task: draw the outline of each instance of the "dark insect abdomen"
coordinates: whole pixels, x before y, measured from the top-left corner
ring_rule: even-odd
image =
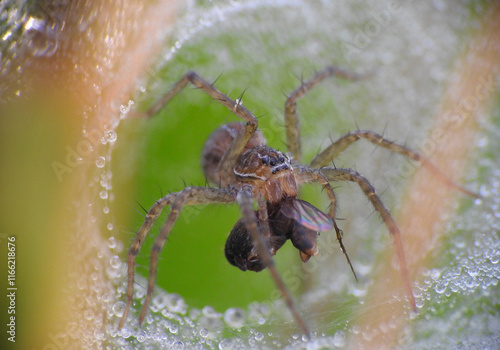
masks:
[[[283,202],[276,204],[267,203],[268,215],[268,220],[271,236],[266,238],[271,254],[275,255],[277,251],[282,247],[286,240],[290,239],[295,247],[299,250],[302,261],[307,262],[311,256],[317,254],[317,247],[316,240],[319,232],[307,228],[295,220],[284,215],[281,210]],[[233,265],[244,271],[249,270],[258,272],[267,267],[260,258],[256,247],[242,219],[240,219],[233,228],[226,242],[225,249],[225,254],[228,261]],[[256,211],[258,226],[262,225],[261,224],[258,211]],[[283,201],[293,200],[292,197]]]

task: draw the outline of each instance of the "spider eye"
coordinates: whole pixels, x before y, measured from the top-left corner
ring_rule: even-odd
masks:
[[[276,160],[274,157],[270,160],[270,164],[271,166],[275,166],[276,164]]]
[[[279,161],[280,163],[284,163],[285,160],[284,157],[281,156],[279,159]]]
[[[268,156],[264,156],[263,158],[262,156],[262,163],[263,165],[267,165],[269,161],[269,160]]]

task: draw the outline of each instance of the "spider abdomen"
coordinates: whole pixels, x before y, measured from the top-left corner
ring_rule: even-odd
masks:
[[[223,125],[214,131],[207,140],[203,148],[201,161],[203,170],[205,175],[210,182],[216,185],[225,186],[235,182],[234,179],[226,179],[221,177],[218,168],[223,155],[229,147],[229,146],[240,130],[244,127],[244,123],[237,122],[234,122]],[[243,153],[259,145],[266,145],[267,142],[264,136],[260,130],[256,130],[248,142],[243,151]]]

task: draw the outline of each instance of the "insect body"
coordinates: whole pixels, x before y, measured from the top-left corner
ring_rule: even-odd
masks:
[[[271,236],[266,237],[270,253],[274,256],[278,249],[289,239],[299,251],[302,261],[307,262],[313,256],[319,254],[316,242],[318,231],[327,231],[333,228],[332,220],[329,216],[313,206],[309,203],[295,198],[288,197],[275,204],[268,203],[267,207],[268,211],[268,219]],[[262,262],[257,249],[242,219],[240,219],[233,228],[226,243],[225,250],[225,254],[228,261],[242,270],[261,271],[266,267]],[[259,213],[256,212],[256,216],[260,226]]]

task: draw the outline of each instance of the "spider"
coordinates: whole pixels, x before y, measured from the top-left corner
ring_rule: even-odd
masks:
[[[136,257],[147,234],[165,206],[171,206],[171,210],[152,247],[147,293],[139,318],[139,325],[143,322],[151,300],[156,278],[158,257],[183,207],[189,205],[236,202],[241,210],[242,218],[237,222],[229,235],[225,248],[225,254],[228,261],[242,270],[261,271],[267,267],[300,329],[306,336],[310,334],[308,327],[299,313],[291,296],[276,268],[272,257],[289,238],[298,251],[303,262],[318,254],[316,239],[319,231],[335,230],[341,248],[356,279],[357,278],[342,241],[342,233],[334,220],[337,202],[331,183],[337,181],[349,181],[357,183],[382,219],[393,238],[403,281],[411,309],[417,310],[408,274],[400,231],[396,223],[368,180],[354,170],[329,166],[338,155],[356,141],[363,139],[409,158],[428,168],[447,184],[471,196],[477,195],[456,184],[445,176],[424,156],[408,148],[388,140],[375,132],[359,130],[347,133],[314,157],[309,165],[302,164],[299,122],[296,105],[297,101],[324,79],[333,76],[353,81],[364,77],[332,66],[328,66],[303,83],[288,96],[285,105],[286,142],[289,153],[284,153],[268,146],[255,117],[237,98],[235,102],[193,71],[187,73],[154,105],[143,114],[148,118],[154,115],[189,83],[200,89],[227,108],[244,121],[226,124],[214,131],[207,141],[202,152],[202,166],[207,179],[218,187],[187,187],[178,192],[169,194],[157,200],[147,214],[144,222],[130,248],[127,258],[128,271],[127,302],[118,329],[122,329],[132,304]],[[298,186],[305,183],[318,183],[323,187],[331,203],[328,215],[309,203],[297,198]],[[253,201],[257,201],[257,211],[253,207]]]

